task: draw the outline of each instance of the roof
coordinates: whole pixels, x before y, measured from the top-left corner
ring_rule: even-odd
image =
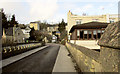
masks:
[[[29,22],[32,23],[39,23],[37,22]]]
[[[56,31],[56,33],[61,33],[58,31]]]
[[[26,26],[25,30],[31,30],[29,26]]]
[[[98,42],[99,45],[102,46],[115,48],[119,48],[120,50],[120,25],[119,27],[120,21],[118,22],[116,22],[108,25],[108,26],[105,30],[105,31]]]
[[[97,22],[89,22],[87,23],[75,25],[72,27],[69,33],[71,33],[76,29],[99,29],[106,28],[109,23]]]
[[[5,29],[5,34],[8,36],[13,36],[13,27],[9,27],[11,28]]]
[[[57,25],[48,25],[48,27],[55,27],[59,25]]]

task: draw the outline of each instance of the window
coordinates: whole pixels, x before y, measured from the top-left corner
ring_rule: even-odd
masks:
[[[92,19],[93,22],[98,22],[98,19]]]
[[[91,36],[92,32],[93,31],[88,31],[88,38],[91,39],[92,38],[92,34]]]
[[[72,35],[68,35],[68,40],[71,40],[72,36],[71,38]]]
[[[20,35],[20,33],[17,34]]]
[[[104,30],[102,30],[102,33],[104,33]]]
[[[87,35],[88,31],[86,30],[84,30],[84,39],[87,39]]]
[[[76,20],[76,25],[81,24],[81,20]]]
[[[112,19],[111,18],[110,23],[114,23],[114,19]]]
[[[97,34],[96,30],[93,30],[93,39],[96,39],[96,34]]]
[[[83,39],[83,31],[80,31],[80,39]]]
[[[100,31],[103,32],[101,34],[105,33],[104,32],[104,30]]]
[[[81,31],[77,30],[77,38],[79,41],[80,32]]]
[[[101,30],[99,30],[97,31],[98,39],[100,39],[101,35]]]

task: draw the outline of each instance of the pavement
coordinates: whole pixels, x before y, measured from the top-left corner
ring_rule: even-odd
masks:
[[[71,57],[67,55],[70,53],[68,51],[64,45],[60,45],[60,49],[58,53],[58,56],[57,56],[55,64],[52,72],[53,72],[53,74],[56,72],[73,72],[77,74],[77,71],[75,69],[74,65],[75,65],[72,61]]]

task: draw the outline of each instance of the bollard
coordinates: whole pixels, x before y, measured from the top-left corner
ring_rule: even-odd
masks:
[[[22,49],[23,49],[22,45],[21,48]]]
[[[13,47],[14,51],[16,51],[16,49],[17,48]]]
[[[18,45],[17,49],[19,50],[20,49]]]
[[[26,48],[25,45],[24,48]]]
[[[9,50],[10,53],[12,51],[10,47]]]
[[[7,53],[7,51],[5,47],[3,50],[3,53]]]

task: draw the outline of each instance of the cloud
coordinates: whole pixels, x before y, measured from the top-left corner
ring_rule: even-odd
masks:
[[[25,0],[1,0],[0,2],[25,2]]]
[[[33,2],[29,1],[31,2],[28,2],[30,6],[30,15],[33,20],[37,20],[37,19],[41,20],[45,20],[51,17],[55,14],[56,11],[58,6],[57,5],[57,0],[45,0],[47,1],[43,0],[37,0]]]
[[[59,13],[55,15],[47,21],[50,23],[57,23],[55,22],[60,23],[62,20],[63,18],[66,23],[67,21],[67,15],[63,13]]]
[[[61,21],[62,18],[64,18],[66,22],[67,18],[67,13],[70,9],[73,13],[80,15],[83,13],[84,13],[95,15],[100,13],[100,14],[106,11],[106,12],[110,13],[110,12],[112,13],[114,8],[114,12],[116,12],[115,10],[117,9],[116,4],[113,4],[113,3],[113,2],[106,0],[102,1],[104,0],[100,1],[104,3],[101,3],[97,0],[87,1],[89,0],[0,0],[0,8],[4,8],[4,9],[7,14],[12,14],[10,15],[14,14],[16,15],[16,19],[21,23],[28,23],[33,21],[42,20],[49,20],[51,22],[57,22]],[[118,3],[114,1],[118,1],[116,0],[111,0],[115,3]],[[106,1],[108,1],[108,2],[106,6]],[[104,8],[104,11],[101,9]],[[110,2],[111,4],[108,4]],[[90,2],[92,3],[89,3]]]
[[[28,23],[32,21],[43,20],[47,20],[47,19],[52,17],[55,13],[57,9],[57,0],[23,0],[25,1],[21,0],[4,0],[6,1],[2,0],[4,1],[0,1],[0,8],[4,8],[5,12],[8,14],[16,14],[16,19],[20,21],[22,23],[26,22]],[[22,19],[23,18],[25,19]]]
[[[104,6],[100,6],[99,8],[100,10],[104,10],[105,7]]]
[[[12,16],[14,13],[16,15],[16,19],[17,21],[22,23],[25,22],[24,20],[26,20],[28,18],[25,18],[26,16],[25,15],[29,14],[26,12],[26,8],[22,2],[9,2],[8,0],[8,3],[7,0],[6,0],[6,2],[1,2],[0,3],[0,8],[3,8],[6,15],[8,16]],[[20,19],[20,18],[24,18],[24,19],[23,21],[23,19]]]
[[[87,5],[77,8],[77,6],[74,10],[73,8],[73,13],[78,13],[76,14],[84,13],[92,9],[93,7],[93,5],[91,4],[87,4]]]
[[[72,3],[77,2],[118,2],[120,0],[58,0],[58,2],[74,2]]]

